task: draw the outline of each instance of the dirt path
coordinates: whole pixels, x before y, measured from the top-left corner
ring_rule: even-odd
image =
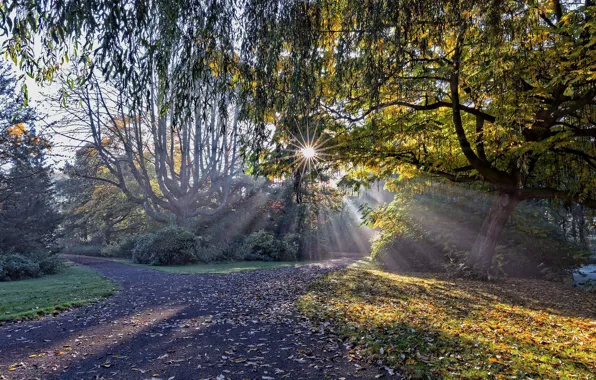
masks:
[[[122,290],[108,300],[37,321],[9,324],[0,328],[0,379],[58,378],[63,379],[260,379],[332,379],[373,378],[382,373],[380,369],[352,361],[341,343],[321,326],[314,326],[296,313],[293,302],[318,275],[345,265],[346,261],[339,260],[287,269],[263,270],[221,275],[176,275],[134,267],[109,261],[88,259],[83,263],[91,266],[120,285]]]

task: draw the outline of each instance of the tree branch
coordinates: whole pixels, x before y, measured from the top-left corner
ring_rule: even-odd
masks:
[[[534,199],[559,199],[580,204],[593,209],[596,209],[596,199],[584,198],[579,195],[571,194],[565,191],[549,188],[530,188],[526,189],[518,190],[523,200]]]
[[[371,114],[382,109],[394,106],[403,106],[414,110],[421,111],[435,110],[441,108],[453,108],[453,103],[444,101],[438,101],[434,103],[425,105],[412,103],[399,100],[395,100],[389,102],[381,103],[369,108],[361,115],[357,117],[352,117],[342,114],[338,111],[326,105],[322,104],[323,108],[339,116],[338,119],[346,120],[350,122],[356,122],[361,121]],[[478,109],[460,104],[459,107],[460,110],[489,122],[493,123],[496,121],[496,117]]]

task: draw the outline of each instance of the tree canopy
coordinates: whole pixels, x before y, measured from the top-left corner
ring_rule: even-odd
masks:
[[[455,1],[424,2],[410,1],[367,2],[353,1],[320,1],[313,3],[293,3],[310,22],[303,22],[293,34],[303,36],[298,40],[286,39],[284,48],[291,52],[316,52],[315,59],[319,68],[316,97],[306,100],[318,102],[313,112],[327,124],[338,158],[360,170],[352,170],[352,174],[389,176],[398,173],[404,178],[417,173],[424,173],[458,182],[486,182],[499,194],[468,260],[470,266],[486,267],[492,257],[497,238],[517,203],[526,199],[551,198],[596,207],[595,107],[596,103],[596,54],[592,47],[596,40],[593,30],[595,8],[589,1],[581,5],[572,2],[546,1],[511,1],[497,2]],[[278,78],[299,74],[305,65],[282,65]],[[275,89],[283,94],[283,81]],[[291,28],[294,24],[289,22],[281,28]],[[279,62],[288,61],[282,53]]]
[[[235,88],[243,102],[240,117],[254,125],[249,143],[252,161],[263,161],[262,148],[287,147],[289,141],[314,122],[327,141],[328,160],[341,163],[351,176],[366,179],[399,175],[403,178],[421,173],[457,182],[485,182],[497,196],[467,261],[468,266],[483,269],[490,263],[498,237],[517,203],[528,199],[549,198],[596,207],[596,92],[595,7],[592,1],[511,0],[505,1],[444,0],[332,1],[259,0],[198,2],[179,0],[140,0],[129,3],[49,0],[37,3],[15,0],[2,7],[2,26],[9,36],[2,49],[24,69],[41,80],[50,79],[59,67],[73,57],[88,68],[82,72],[91,75],[99,68],[103,76],[132,97],[131,110],[146,110],[154,103],[162,116],[170,112],[175,121],[188,118],[196,102],[205,97],[205,87],[220,94]],[[45,53],[41,59],[33,54],[35,35],[40,35]],[[273,141],[266,139],[269,126],[277,128]],[[218,102],[219,114],[226,115],[226,102]]]

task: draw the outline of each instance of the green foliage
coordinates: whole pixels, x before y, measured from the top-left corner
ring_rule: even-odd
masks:
[[[0,250],[14,250],[20,253],[25,253],[33,251],[53,249],[56,241],[56,230],[61,219],[56,206],[49,168],[45,166],[43,158],[37,157],[33,163],[31,160],[15,162],[11,172],[12,178],[20,178],[16,185],[18,189],[0,204]]]
[[[246,258],[246,253],[245,248],[243,244],[245,237],[243,236],[236,236],[233,240],[225,245],[221,250],[221,261],[244,261]]]
[[[26,255],[39,264],[40,272],[43,275],[51,275],[56,274],[62,271],[66,265],[64,260],[56,253],[38,252],[34,252]]]
[[[197,248],[196,255],[196,261],[203,264],[217,262],[222,261],[226,261],[223,255],[223,248],[219,245],[208,243],[204,243],[209,239],[202,239],[199,237],[200,242]]]
[[[287,257],[292,257],[292,259],[290,260],[281,259],[280,261],[289,261],[296,260],[298,257],[301,242],[302,238],[299,234],[293,233],[288,233],[282,237],[282,241],[285,247]]]
[[[0,256],[0,281],[13,281],[22,279],[39,277],[40,273],[40,267],[38,263],[31,259],[21,254],[4,254]]]
[[[270,232],[264,230],[260,230],[245,237],[240,236],[235,239],[226,247],[221,252],[220,257],[222,260],[237,261],[294,261],[298,259],[299,246],[301,238],[298,234],[286,234],[280,239]]]
[[[147,233],[138,237],[134,248],[132,252],[133,261],[140,264],[163,265],[183,265],[197,262],[210,257],[208,253],[203,249],[203,240],[185,229],[176,227],[168,227],[151,233]]]
[[[178,62],[174,74],[160,77],[159,87],[174,89],[169,96],[175,98],[178,109],[183,109],[185,105],[195,104],[201,97],[195,86],[190,84],[202,80],[206,87],[224,87],[237,69],[238,40],[241,36],[237,16],[241,8],[235,1],[225,0],[207,4],[175,0],[170,1],[150,0],[140,1],[130,6],[120,2],[78,0],[52,1],[45,7],[38,7],[27,1],[10,0],[0,4],[0,27],[9,38],[2,45],[1,54],[8,57],[34,78],[43,81],[52,79],[60,67],[70,62],[74,64],[81,63],[96,67],[106,79],[115,79],[133,95],[135,104],[146,104],[150,97],[146,87],[156,73],[162,74],[172,68],[172,62]],[[44,59],[39,61],[32,53],[34,44],[42,47]],[[84,74],[80,72],[81,78],[71,78],[68,82],[69,87],[85,79]],[[211,75],[215,66],[219,75]],[[207,78],[213,83],[207,86]],[[63,100],[66,105],[66,95]]]
[[[16,149],[17,142],[37,153],[44,150],[47,146],[45,141],[40,141],[40,144],[35,143],[35,134],[29,134],[29,127],[35,120],[37,116],[35,110],[29,107],[23,106],[24,101],[23,96],[17,89],[18,83],[14,72],[9,63],[4,60],[0,60],[0,169],[0,181],[3,185],[0,189],[0,199],[4,199],[6,195],[13,191],[14,185],[14,181],[5,171],[7,165],[18,156],[27,152]],[[19,128],[23,132],[16,135],[12,132],[20,131],[15,128]]]
[[[0,251],[23,253],[53,249],[56,239],[56,229],[60,220],[54,195],[54,189],[51,177],[52,171],[47,161],[46,155],[50,147],[50,143],[44,135],[35,130],[34,123],[36,115],[34,111],[22,105],[22,100],[15,88],[15,79],[5,63],[0,62]]]
[[[74,162],[66,164],[64,170],[66,177],[57,182],[56,187],[62,201],[62,209],[63,217],[62,228],[64,245],[70,245],[91,242],[108,245],[125,238],[129,235],[138,233],[152,226],[151,222],[144,211],[142,205],[130,201],[120,189],[104,180],[114,181],[114,177],[98,157],[97,151],[91,146],[84,146],[75,153]],[[126,170],[123,175],[130,188],[135,188],[132,184],[132,174]]]
[[[132,258],[133,251],[136,245],[137,241],[137,236],[134,235],[125,237],[122,241],[118,242],[114,242],[105,246],[101,250],[101,256],[107,257],[128,258]]]
[[[390,269],[422,271],[444,269],[445,264],[451,269],[461,271],[460,265],[473,244],[491,202],[490,196],[473,188],[466,188],[435,181],[414,180],[400,183],[400,187],[388,182],[388,187],[395,191],[395,197],[393,201],[374,210],[368,207],[362,208],[365,219],[371,227],[379,228],[380,232],[373,242],[372,256],[376,261],[385,263]],[[570,269],[585,262],[588,252],[583,244],[569,234],[570,227],[557,220],[564,218],[557,216],[566,210],[553,202],[543,202],[521,203],[505,227],[500,244],[496,247],[496,257],[489,272],[493,274],[507,274],[517,276],[543,276],[553,279],[561,275],[569,275]]]
[[[29,278],[35,278],[44,275],[57,274],[63,267],[63,261],[57,255],[38,252],[39,253],[22,254],[10,253],[0,254],[0,281],[10,281],[21,280]]]
[[[248,235],[243,242],[243,247],[247,253],[246,252],[245,260],[274,260],[275,257],[280,256],[280,252],[284,250],[283,244],[271,233],[261,230]]]
[[[276,238],[272,233],[262,230],[253,233],[246,237],[242,244],[242,249],[245,253],[244,260],[251,260],[276,261],[292,261],[296,260],[298,251],[296,241],[295,243],[296,237],[292,235],[282,240]]]

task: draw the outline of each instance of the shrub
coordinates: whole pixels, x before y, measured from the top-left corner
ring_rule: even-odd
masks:
[[[132,252],[134,262],[143,264],[160,265],[183,265],[200,261],[201,258],[199,252],[202,247],[203,241],[190,232],[184,229],[175,227],[168,227],[152,233],[145,234],[138,237],[136,244]]]
[[[120,243],[116,242],[114,242],[104,246],[101,250],[101,256],[106,257],[120,257],[116,254],[121,251],[120,250]]]
[[[43,275],[55,274],[64,268],[64,262],[57,254],[39,252],[27,254],[8,253],[0,254],[0,281],[12,281],[39,277]]]
[[[272,234],[263,230],[261,230],[246,237],[242,245],[242,250],[244,254],[243,260],[283,261],[290,261],[295,260],[298,252],[298,245],[296,242],[297,237],[293,234],[289,234],[282,240],[278,239]]]
[[[37,252],[27,255],[29,257],[39,264],[40,270],[40,275],[47,275],[56,274],[60,272],[65,266],[65,262],[58,254],[54,253]]]
[[[0,257],[0,280],[4,281],[19,280],[28,278],[32,278],[40,276],[40,267],[38,263],[33,260],[33,259],[20,254],[6,254],[1,256]]]
[[[236,236],[231,242],[222,248],[221,253],[221,261],[239,261],[246,260],[246,253],[247,255],[246,249],[244,245],[244,236]]]
[[[98,256],[101,256],[102,250],[101,245],[97,244],[84,243],[80,243],[63,249],[62,253],[70,255]]]
[[[281,250],[283,250],[283,245],[270,233],[263,230],[252,233],[245,238],[244,245],[249,259],[256,259],[256,260],[269,258],[273,259],[275,257],[279,256]]]
[[[143,264],[147,264],[151,263],[151,259],[152,255],[151,248],[152,244],[154,244],[155,237],[154,233],[147,233],[137,236],[135,247],[132,252],[132,258],[134,262]]]
[[[371,256],[374,261],[393,271],[441,271],[449,258],[459,253],[448,247],[441,246],[440,239],[429,239],[426,235],[418,234],[405,223],[404,224],[403,230],[398,232],[393,231],[383,232],[379,233],[372,241],[372,247]]]
[[[198,246],[196,256],[198,262],[205,263],[209,263],[219,261],[225,261],[225,258],[223,254],[223,249],[220,247],[212,245],[202,247],[204,246]]]
[[[136,245],[137,241],[137,236],[130,236],[119,242],[115,242],[110,244],[103,247],[101,251],[101,255],[106,257],[132,258],[132,253]]]
[[[282,240],[285,248],[284,253],[280,260],[283,261],[293,261],[297,260],[300,248],[300,235],[291,233],[284,235],[283,240]]]

